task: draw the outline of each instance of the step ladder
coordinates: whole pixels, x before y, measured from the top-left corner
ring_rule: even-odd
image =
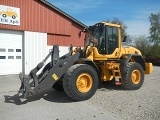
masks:
[[[120,69],[112,69],[112,74],[115,79],[115,84],[117,85],[121,85],[120,78],[121,80],[121,74]]]

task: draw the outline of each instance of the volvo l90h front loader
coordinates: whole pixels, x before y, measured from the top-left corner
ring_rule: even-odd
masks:
[[[120,25],[102,22],[86,28],[80,32],[85,32],[85,42],[84,49],[76,48],[72,51],[61,57],[59,57],[59,49],[58,45],[54,45],[52,50],[43,61],[38,64],[35,68],[30,71],[29,75],[24,75],[20,73],[21,84],[20,91],[26,98],[32,96],[45,90],[52,87],[58,90],[64,90],[69,97],[76,100],[85,100],[91,98],[94,94],[98,88],[98,84],[102,81],[114,81],[115,85],[120,85],[126,89],[131,90],[135,90],[139,89],[143,85],[144,79],[144,74],[150,74],[153,69],[152,63],[146,63],[140,51],[137,49],[131,46],[127,43],[127,36],[122,41],[121,32],[121,27]],[[44,64],[49,57],[51,55],[51,60],[44,68]],[[37,73],[42,67],[43,69],[39,76]]]

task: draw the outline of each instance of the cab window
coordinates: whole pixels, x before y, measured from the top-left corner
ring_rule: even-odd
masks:
[[[107,47],[108,49],[108,54],[112,54],[114,51],[118,46],[118,28],[114,27],[107,27],[107,31],[108,43]]]

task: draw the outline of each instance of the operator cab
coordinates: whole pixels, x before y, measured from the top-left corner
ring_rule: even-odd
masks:
[[[107,55],[111,54],[116,50],[114,49],[119,48],[119,44],[118,35],[119,37],[118,32],[119,34],[118,29],[119,26],[120,28],[120,25],[116,25],[108,23],[107,24],[102,22],[103,23],[98,23],[94,25],[89,27],[86,31],[85,44],[85,46],[93,46],[97,47],[99,54],[103,54]]]

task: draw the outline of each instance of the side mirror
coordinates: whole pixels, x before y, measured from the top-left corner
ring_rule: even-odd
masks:
[[[80,39],[81,35],[81,32],[85,32],[83,33],[87,32],[88,28],[84,28],[84,29],[80,31],[78,35]]]
[[[122,42],[124,42],[128,43],[128,36],[125,36]]]
[[[128,36],[125,36],[122,42],[123,47],[128,47],[129,45],[129,43]]]

